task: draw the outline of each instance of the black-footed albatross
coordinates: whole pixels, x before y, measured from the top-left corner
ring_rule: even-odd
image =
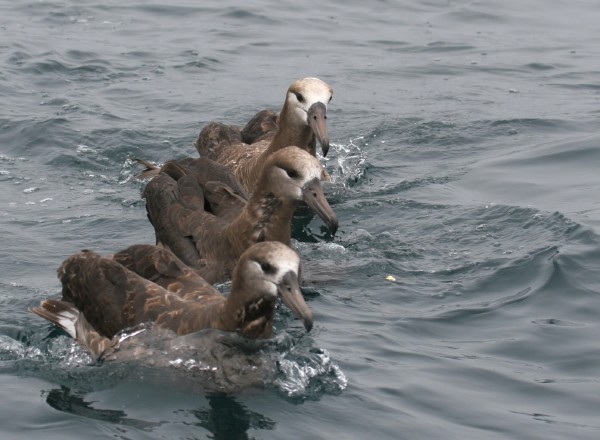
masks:
[[[113,338],[122,330],[144,323],[150,322],[181,335],[208,328],[237,332],[249,338],[268,338],[272,336],[275,303],[278,296],[302,320],[307,331],[312,328],[312,312],[305,302],[299,288],[298,275],[300,261],[296,252],[281,243],[266,242],[253,245],[241,256],[234,270],[230,295],[224,296],[166,249],[150,245],[135,245],[111,256],[105,256],[86,250],[69,257],[57,271],[63,287],[61,300],[47,299],[31,311],[60,326],[97,356],[114,343]]]
[[[263,241],[276,241],[289,245],[291,240],[291,222],[297,203],[303,200],[328,226],[333,236],[337,231],[338,221],[324,194],[320,179],[321,166],[318,160],[305,151],[295,147],[287,147],[274,153],[267,158],[254,191],[248,201],[233,192],[227,185],[217,182],[207,182],[204,187],[189,169],[173,161],[169,162],[163,167],[164,171],[150,181],[144,191],[148,216],[155,229],[157,243],[169,249],[211,283],[225,281],[230,277],[236,261],[245,250],[255,243]]]
[[[259,177],[261,167],[268,156],[281,149],[290,146],[296,146],[316,156],[316,139],[321,144],[323,155],[326,156],[329,148],[329,139],[326,121],[327,117],[327,106],[332,97],[333,92],[330,86],[317,78],[304,78],[293,83],[288,89],[285,101],[276,122],[277,128],[273,132],[273,112],[258,113],[241,132],[236,127],[214,122],[203,128],[195,144],[200,156],[215,160],[232,170],[244,189],[251,194]],[[322,177],[328,180],[328,173],[323,169]],[[242,133],[246,141],[252,141],[252,144],[243,143]]]

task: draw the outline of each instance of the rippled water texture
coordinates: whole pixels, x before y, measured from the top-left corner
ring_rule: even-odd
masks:
[[[0,437],[9,438],[79,439],[84,438],[343,439],[600,439],[600,273],[600,177],[599,5],[587,0],[429,1],[242,2],[16,1],[0,1],[0,268]],[[303,76],[319,76],[335,89],[327,120],[333,145],[325,164],[334,178],[326,190],[341,223],[337,237],[331,240],[318,218],[302,217],[294,227],[295,242],[303,257],[306,300],[315,313],[315,328],[308,334],[288,310],[278,308],[275,338],[256,345],[233,336],[206,332],[178,341],[144,332],[131,337],[151,347],[179,344],[177,350],[135,361],[96,363],[65,334],[28,311],[44,298],[61,296],[55,270],[66,256],[86,247],[104,253],[153,240],[132,156],[160,162],[195,154],[192,143],[202,126],[214,119],[243,125],[260,108],[280,109],[288,84]],[[231,394],[213,393],[214,383],[236,388]]]

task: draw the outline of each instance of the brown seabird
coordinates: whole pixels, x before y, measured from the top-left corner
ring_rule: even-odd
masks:
[[[298,283],[299,257],[292,249],[278,242],[266,242],[253,245],[241,256],[234,270],[230,295],[224,296],[166,249],[150,245],[135,245],[111,256],[105,256],[86,250],[69,257],[57,271],[63,287],[61,300],[47,299],[31,311],[62,327],[97,357],[115,343],[113,339],[120,331],[147,322],[182,335],[208,328],[237,332],[249,338],[268,338],[272,336],[275,305],[277,296],[302,320],[307,331],[312,328],[312,312],[303,299]]]
[[[196,147],[201,156],[212,159],[232,170],[246,192],[252,192],[259,177],[261,167],[268,156],[281,149],[290,146],[296,146],[316,156],[316,139],[321,144],[323,155],[326,156],[329,148],[329,139],[326,121],[327,117],[327,106],[332,97],[333,92],[330,86],[316,78],[304,78],[293,83],[287,91],[286,98],[280,113],[276,120],[276,130],[273,130],[273,112],[260,112],[249,123],[241,133],[237,127],[215,122],[208,124],[201,132],[196,143]],[[322,177],[326,179],[330,177],[323,168]],[[252,142],[249,146],[246,141]]]
[[[204,187],[191,169],[174,162],[167,163],[160,174],[148,183],[144,191],[148,216],[155,229],[157,243],[171,250],[186,264],[194,268],[210,283],[228,280],[240,254],[254,243],[265,241],[276,241],[289,245],[291,238],[291,223],[295,207],[299,201],[303,201],[322,218],[334,236],[339,223],[324,194],[320,179],[321,175],[321,166],[318,160],[305,151],[295,147],[286,147],[269,156],[263,166],[253,193],[247,201],[225,184],[213,181],[205,182]]]

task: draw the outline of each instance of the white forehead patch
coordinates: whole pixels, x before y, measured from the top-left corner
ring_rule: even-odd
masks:
[[[299,257],[293,250],[282,244],[279,244],[278,249],[271,253],[268,261],[276,270],[274,274],[265,274],[261,266],[257,261],[251,260],[250,264],[258,274],[263,274],[264,279],[271,281],[268,285],[267,289],[270,294],[277,297],[277,288],[276,284],[280,282],[285,274],[291,271],[297,275],[299,267]]]
[[[315,158],[315,162],[311,161],[312,163],[308,166],[304,167],[303,171],[304,178],[302,182],[302,186],[316,178],[320,180],[322,173],[322,168],[319,162]]]
[[[309,153],[303,150],[295,149],[294,147],[293,151],[295,160],[294,161],[294,167],[301,173],[302,177],[301,187],[303,186],[308,182],[317,178],[320,180],[322,173],[322,166],[318,159],[317,159]]]
[[[277,272],[276,276],[277,282],[281,281],[284,275],[289,272],[294,272],[297,276],[298,272],[298,267],[300,263],[300,259],[294,251],[287,247],[279,249],[274,256],[277,260],[276,266]]]
[[[297,171],[302,177],[302,181],[295,178],[289,177],[285,169],[278,166],[275,171],[283,179],[290,179],[294,180],[296,185],[303,187],[308,182],[316,178],[320,180],[322,173],[322,166],[318,159],[317,159],[308,153],[296,147],[286,147],[280,154],[290,155],[293,159],[293,169]],[[288,159],[287,164],[291,163]],[[297,197],[301,197],[300,193]]]
[[[302,103],[299,102],[299,106],[307,111],[315,102],[320,102],[327,106],[331,97],[331,90],[327,84],[317,78],[305,78],[295,83],[297,92],[301,93],[303,95],[304,99]]]
[[[318,90],[310,89],[304,92],[305,102],[307,109],[312,105],[317,102],[321,102],[327,108],[328,103],[329,101],[330,95],[328,90]]]

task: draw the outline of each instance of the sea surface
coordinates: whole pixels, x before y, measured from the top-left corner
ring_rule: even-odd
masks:
[[[0,439],[599,439],[600,429],[600,3],[594,0],[485,0],[190,1],[0,0]],[[295,222],[294,237],[306,268],[303,290],[316,324],[310,333],[283,307],[277,309],[276,337],[256,348],[259,358],[272,364],[263,385],[228,393],[213,392],[198,363],[182,369],[152,367],[139,362],[97,364],[66,334],[29,311],[43,299],[61,297],[55,270],[65,258],[83,248],[107,254],[136,243],[154,243],[154,232],[146,217],[134,156],[160,163],[197,154],[192,144],[203,125],[214,120],[243,125],[258,109],[280,110],[288,84],[303,76],[318,76],[335,89],[327,117],[333,145],[325,162],[334,180],[325,187],[341,226],[333,239],[320,220],[306,215]]]

